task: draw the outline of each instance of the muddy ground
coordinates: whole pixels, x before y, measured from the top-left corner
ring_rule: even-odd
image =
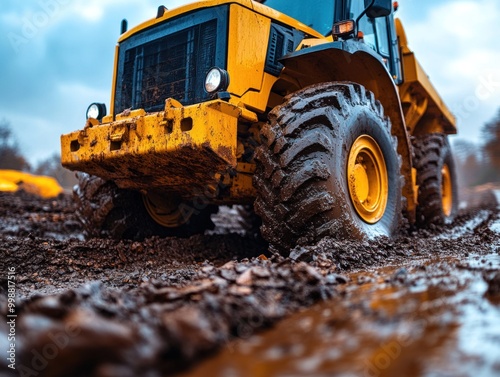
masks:
[[[215,231],[187,239],[153,238],[140,242],[97,239],[84,240],[71,197],[62,196],[56,200],[42,200],[26,194],[0,194],[0,237],[1,273],[0,312],[5,320],[0,323],[0,375],[43,376],[161,376],[174,375],[197,376],[359,376],[500,376],[500,213],[494,190],[482,189],[465,195],[461,212],[453,224],[430,230],[404,229],[398,238],[363,242],[351,242],[326,239],[311,247],[291,250],[289,259],[273,254],[258,236],[245,233],[239,225],[236,210],[226,209],[214,219],[217,225]],[[13,317],[8,317],[7,283],[9,268],[14,268],[16,299]],[[15,321],[15,365],[4,356],[12,354],[8,334],[13,332],[6,321]]]

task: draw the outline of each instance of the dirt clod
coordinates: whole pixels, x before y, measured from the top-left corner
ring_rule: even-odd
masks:
[[[487,277],[486,280],[488,284],[488,288],[486,293],[487,295],[500,297],[500,272],[495,273],[492,277]]]

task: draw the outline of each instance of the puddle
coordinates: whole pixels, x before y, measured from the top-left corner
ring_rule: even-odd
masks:
[[[438,236],[434,237],[435,240],[453,239],[453,240],[458,239],[469,233],[473,232],[478,226],[486,221],[490,215],[489,211],[484,210],[479,212],[476,216],[468,221],[463,225],[459,227],[455,227],[450,231],[444,232]]]
[[[474,255],[469,257],[466,261],[467,265],[473,268],[489,270],[500,270],[500,254],[491,254],[487,255],[476,256]]]
[[[343,297],[322,304],[287,318],[272,329],[253,337],[232,342],[214,357],[203,362],[182,376],[262,377],[267,376],[447,376],[489,376],[500,375],[500,299],[488,297],[485,293],[488,288],[484,275],[500,271],[500,255],[493,254],[484,256],[473,255],[460,262],[453,258],[414,262],[402,267],[387,267],[367,272],[349,274],[350,282],[343,287]]]
[[[500,218],[499,218],[490,225],[490,228],[492,231],[500,234]]]

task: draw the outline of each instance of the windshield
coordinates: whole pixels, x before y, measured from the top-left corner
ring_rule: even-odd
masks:
[[[334,13],[334,0],[317,0],[309,2],[302,0],[266,0],[261,2],[270,7],[299,21],[324,35],[326,35],[330,33],[332,29]]]

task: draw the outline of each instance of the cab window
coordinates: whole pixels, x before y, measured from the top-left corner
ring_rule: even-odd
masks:
[[[385,17],[374,19],[370,18],[365,15],[359,20],[359,30],[364,34],[364,43],[384,57],[388,58],[390,55],[390,47],[387,23],[387,18]],[[350,0],[349,14],[349,18],[356,20],[359,15],[365,10],[365,0]]]
[[[259,2],[293,18],[314,29],[324,35],[328,35],[331,31],[333,23],[334,9],[335,2],[331,0],[315,0],[314,3],[305,4],[304,0],[267,0]]]
[[[375,21],[378,51],[382,56],[386,57],[390,57],[390,50],[389,37],[388,30],[387,17],[383,17],[375,19]]]

